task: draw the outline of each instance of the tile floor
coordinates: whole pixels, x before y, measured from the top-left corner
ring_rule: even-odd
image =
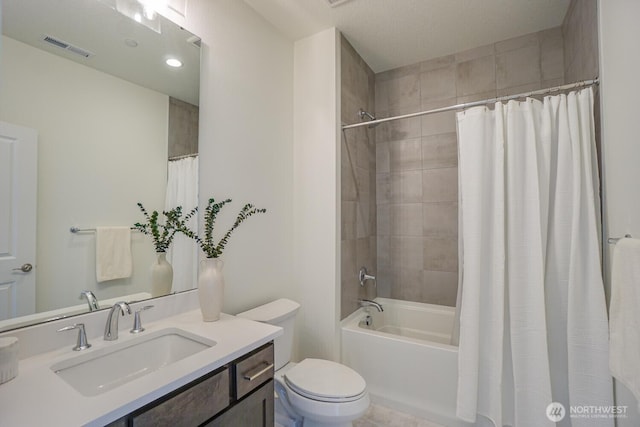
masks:
[[[372,403],[365,416],[353,422],[354,427],[445,427],[438,424],[417,417],[393,410],[383,406]]]

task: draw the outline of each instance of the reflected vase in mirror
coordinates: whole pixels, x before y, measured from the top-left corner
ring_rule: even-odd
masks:
[[[224,296],[224,289],[223,262],[217,258],[205,258],[200,263],[200,268],[198,278],[198,295],[203,321],[208,322],[219,320]]]
[[[165,252],[156,252],[157,257],[156,262],[153,263],[150,270],[151,286],[151,291],[152,297],[156,297],[166,295],[171,292],[173,277],[173,269],[170,263],[167,261]]]

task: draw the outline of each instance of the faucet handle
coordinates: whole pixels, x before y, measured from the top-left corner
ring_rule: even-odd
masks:
[[[366,267],[363,266],[359,271],[358,275],[359,283],[360,281],[360,286],[363,287],[364,286],[366,281],[369,280],[373,280],[374,283],[374,287],[378,288],[377,287],[377,281],[375,276],[371,275],[368,274]]]
[[[148,306],[144,306],[134,312],[134,322],[133,327],[130,331],[130,333],[134,334],[139,333],[145,330],[142,326],[141,321],[140,312],[146,310],[150,309],[154,307],[153,305],[146,305]]]
[[[79,351],[87,349],[91,347],[91,344],[88,343],[85,330],[85,326],[82,322],[77,324],[71,325],[57,330],[57,332],[67,331],[69,330],[78,329],[78,334],[76,346],[72,348],[75,351]]]

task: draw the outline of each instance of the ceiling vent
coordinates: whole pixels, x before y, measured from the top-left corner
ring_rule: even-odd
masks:
[[[49,35],[43,35],[42,38],[43,41],[49,44],[68,51],[75,54],[83,57],[88,58],[95,54],[89,51],[73,45],[62,40]]]
[[[333,8],[341,5],[351,0],[326,0],[329,5],[329,6]]]

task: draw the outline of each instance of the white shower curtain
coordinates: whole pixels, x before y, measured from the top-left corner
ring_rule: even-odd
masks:
[[[198,157],[188,157],[168,162],[168,170],[167,188],[165,202],[165,209],[169,210],[181,205],[185,215],[193,208],[198,205]],[[167,253],[167,258],[173,268],[174,274],[172,291],[181,291],[191,289],[196,285],[197,277],[198,248],[197,243],[181,234],[177,234],[171,247]],[[197,230],[197,215],[192,217],[187,225],[193,230]]]
[[[606,408],[612,405],[612,381],[608,371],[608,328],[599,249],[599,188],[593,121],[593,93],[591,88],[565,95],[547,96],[543,102],[531,99],[522,102],[496,103],[494,111],[481,107],[458,113],[462,287],[459,350],[457,416],[478,426],[613,426],[613,419],[590,417],[570,417],[570,408],[588,405]],[[566,411],[564,419],[556,424],[547,417],[547,407],[553,402],[561,403]]]

